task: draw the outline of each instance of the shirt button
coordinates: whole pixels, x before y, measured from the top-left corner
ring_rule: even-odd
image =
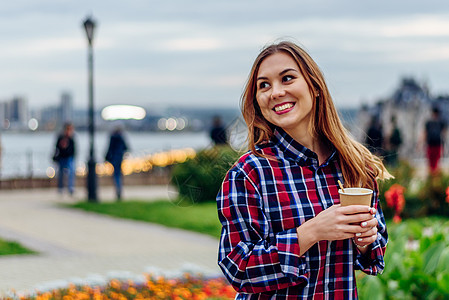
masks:
[[[333,290],[334,288],[334,284],[335,283],[332,282],[328,283],[328,288],[329,290]]]

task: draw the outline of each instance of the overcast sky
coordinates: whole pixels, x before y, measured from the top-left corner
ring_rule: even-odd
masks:
[[[412,76],[421,81],[426,81],[434,94],[449,92],[449,2],[429,0],[386,1],[332,0],[285,0],[281,1],[265,0],[250,1],[238,0],[158,0],[16,0],[2,2],[0,8],[0,101],[6,101],[15,96],[24,96],[32,107],[57,104],[63,90],[72,93],[76,107],[87,108],[87,41],[82,23],[86,16],[92,15],[98,24],[94,40],[95,82],[95,106],[100,108],[110,104],[132,104],[158,108],[169,106],[199,107],[238,107],[240,96],[254,58],[265,44],[284,37],[295,40],[306,48],[324,72],[337,107],[356,107],[390,95],[403,76]]]

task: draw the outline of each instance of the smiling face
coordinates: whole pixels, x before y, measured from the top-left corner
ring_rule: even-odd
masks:
[[[277,52],[264,59],[260,65],[256,78],[256,99],[264,118],[271,123],[283,129],[294,138],[301,136],[308,135],[308,131],[313,105],[313,96],[306,81],[302,75],[296,62],[290,55],[285,52]]]

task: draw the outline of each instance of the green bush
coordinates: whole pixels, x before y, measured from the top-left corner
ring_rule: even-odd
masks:
[[[449,206],[446,200],[446,190],[449,185],[449,176],[445,174],[441,173],[437,173],[432,176],[428,176],[424,182],[417,196],[421,201],[423,205],[423,214],[428,215],[434,215],[449,216]]]
[[[449,299],[449,221],[445,219],[440,219],[434,218],[408,220],[399,224],[388,224],[389,232],[389,241],[385,256],[385,270],[383,274],[376,277],[364,275],[360,273],[357,283],[360,299],[444,299]]]
[[[389,170],[396,177],[393,179],[379,182],[379,197],[385,217],[388,219],[392,218],[394,213],[392,209],[387,206],[385,198],[385,192],[394,184],[399,184],[405,188],[405,206],[401,216],[404,218],[413,218],[437,215],[438,216],[449,216],[449,205],[446,201],[446,190],[449,186],[449,175],[442,173],[435,174],[422,180],[416,178],[414,169],[407,161],[401,161],[398,167]]]
[[[221,186],[223,180],[228,170],[238,158],[240,154],[235,151],[229,146],[218,146],[203,150],[197,153],[196,157],[174,167],[171,180],[172,184],[177,187],[180,196],[183,201],[188,201],[193,203],[214,201]]]

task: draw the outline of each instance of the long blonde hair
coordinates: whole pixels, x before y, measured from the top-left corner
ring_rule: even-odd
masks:
[[[312,96],[316,99],[313,104],[309,129],[311,137],[327,139],[336,149],[340,158],[340,165],[346,186],[374,188],[374,179],[388,179],[392,177],[380,159],[374,155],[363,145],[352,138],[341,122],[322,74],[318,66],[305,50],[293,43],[286,40],[282,42],[265,47],[256,58],[253,65],[241,99],[241,108],[243,116],[248,127],[248,145],[250,150],[257,155],[262,155],[256,151],[256,145],[270,140],[273,135],[273,125],[264,118],[256,99],[257,86],[256,79],[260,65],[264,59],[275,53],[282,52],[289,54],[296,62],[308,86]]]

